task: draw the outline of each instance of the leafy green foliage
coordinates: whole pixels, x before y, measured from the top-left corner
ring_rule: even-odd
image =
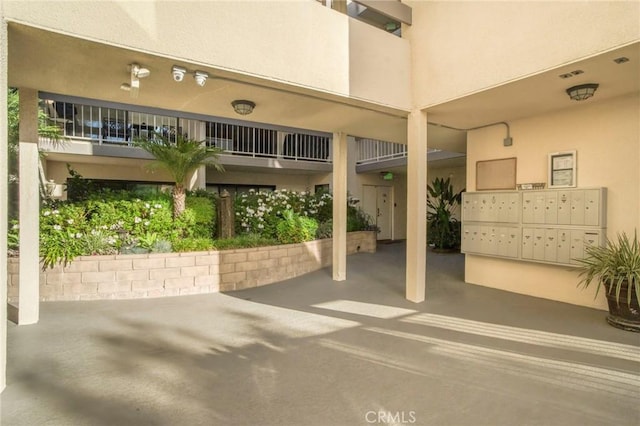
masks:
[[[174,241],[173,246],[173,250],[176,252],[201,251],[206,251],[210,250],[214,248],[214,241],[210,238],[198,238],[194,237],[192,238],[185,238]]]
[[[149,166],[150,170],[165,169],[172,177],[175,184],[173,192],[174,202],[174,217],[178,217],[184,210],[184,199],[185,193],[184,182],[187,177],[201,166],[210,166],[219,171],[224,170],[218,159],[218,155],[224,151],[218,148],[210,148],[202,141],[198,141],[179,135],[174,136],[155,133],[150,139],[139,138],[135,140],[134,144],[153,155],[155,159]]]
[[[194,227],[193,231],[194,235],[213,237],[216,232],[216,215],[215,200],[209,197],[195,196],[188,196],[186,200],[186,208],[194,212]]]
[[[459,248],[461,237],[461,223],[453,216],[456,206],[460,205],[463,190],[455,192],[449,178],[436,178],[427,188],[429,195],[427,202],[427,216],[428,226],[427,235],[428,243],[433,244],[436,249],[448,249]]]
[[[298,243],[315,239],[318,224],[316,220],[312,218],[302,216],[290,210],[288,210],[283,213],[283,219],[280,220],[277,225],[277,238],[280,243],[287,244]]]
[[[235,200],[236,234],[240,235],[250,233],[255,233],[267,238],[278,239],[278,233],[277,226],[285,216],[285,211],[291,211],[299,216],[314,218],[319,225],[321,232],[317,237],[326,238],[331,236],[332,228],[333,201],[331,193],[321,192],[314,194],[303,192],[288,191],[283,189],[270,192],[261,192],[251,191],[237,195]],[[376,227],[371,226],[371,218],[355,206],[350,204],[347,207],[347,231],[372,230]]]
[[[640,305],[640,246],[636,230],[632,240],[624,232],[617,235],[617,241],[607,240],[606,246],[592,245],[585,247],[586,255],[584,259],[575,259],[581,266],[581,280],[578,285],[587,288],[595,279],[596,283],[596,297],[603,284],[610,294],[614,294],[619,304],[622,288],[627,285],[627,303],[631,304],[632,292]]]
[[[250,248],[274,245],[278,244],[278,240],[263,237],[258,234],[243,234],[230,239],[219,239],[214,242],[215,249],[219,250],[223,250],[245,248]]]

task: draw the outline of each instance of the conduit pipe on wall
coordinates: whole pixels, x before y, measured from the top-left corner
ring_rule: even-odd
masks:
[[[428,124],[458,131],[469,131],[476,130],[493,126],[498,125],[504,125],[507,131],[506,136],[503,140],[503,146],[510,146],[514,143],[510,135],[510,125],[506,122],[497,122],[475,127],[469,128],[458,128],[433,122],[428,122]]]

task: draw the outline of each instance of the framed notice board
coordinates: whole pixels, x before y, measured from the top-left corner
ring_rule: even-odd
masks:
[[[576,155],[576,150],[572,151],[549,153],[548,176],[548,184],[550,188],[576,187],[576,172],[577,168]]]
[[[517,157],[510,158],[480,161],[476,161],[476,190],[505,190],[516,189]]]

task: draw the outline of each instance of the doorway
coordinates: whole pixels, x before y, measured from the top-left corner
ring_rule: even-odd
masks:
[[[363,185],[363,201],[362,208],[373,220],[374,224],[378,227],[379,231],[377,235],[377,240],[387,240],[392,239],[392,227],[393,199],[392,201],[393,188],[388,186]]]

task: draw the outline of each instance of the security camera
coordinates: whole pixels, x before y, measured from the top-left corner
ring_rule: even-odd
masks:
[[[194,78],[197,84],[202,87],[206,84],[207,78],[209,77],[208,73],[201,71],[195,71],[194,76]]]
[[[179,82],[183,81],[184,78],[186,73],[186,69],[178,66],[173,66],[172,69],[172,73],[174,81]]]

